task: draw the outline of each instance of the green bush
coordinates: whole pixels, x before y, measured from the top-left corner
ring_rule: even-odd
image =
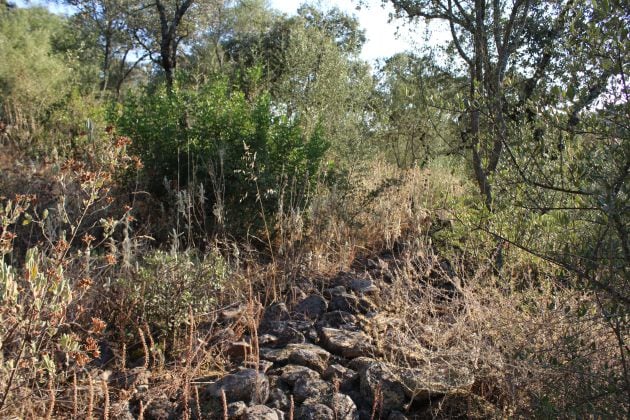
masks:
[[[179,327],[188,322],[189,310],[197,317],[212,310],[216,302],[217,295],[221,290],[230,272],[227,263],[218,252],[211,252],[203,256],[191,251],[180,253],[172,253],[161,251],[156,251],[144,258],[136,274],[132,279],[122,278],[116,282],[130,307],[134,308],[136,320],[140,326],[146,322],[160,335],[173,335]]]
[[[130,97],[123,103],[114,119],[119,132],[132,138],[133,147],[143,160],[150,191],[164,198],[170,186],[175,184],[181,189],[191,186],[196,191],[203,185],[206,213],[214,215],[213,227],[226,228],[233,233],[239,234],[262,225],[261,208],[272,215],[281,205],[303,205],[316,176],[327,146],[319,131],[307,139],[302,133],[297,122],[278,114],[267,94],[262,94],[249,101],[243,92],[233,89],[224,81],[220,80],[206,84],[197,90],[176,89],[170,93],[164,88]],[[291,186],[291,194],[284,194],[283,186]]]

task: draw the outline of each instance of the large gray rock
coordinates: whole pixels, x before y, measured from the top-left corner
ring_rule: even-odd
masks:
[[[374,404],[375,399],[384,415],[394,410],[403,410],[406,400],[406,388],[401,382],[399,377],[383,362],[375,362],[368,365],[364,366],[359,370],[360,380],[360,389],[361,395],[370,405]]]
[[[326,369],[330,356],[329,352],[319,347],[315,346],[309,347],[303,346],[294,348],[290,354],[288,359],[290,363],[308,367],[320,373],[321,373]]]
[[[280,420],[285,417],[280,413],[280,417],[277,410],[268,407],[264,405],[255,405],[247,409],[245,414],[243,417],[244,420]]]
[[[311,319],[314,319],[318,318],[326,312],[328,308],[328,303],[323,297],[316,295],[310,295],[298,304],[295,309],[296,312],[302,314]]]
[[[355,314],[359,312],[359,299],[355,295],[347,293],[340,293],[332,296],[330,305],[329,307],[330,311],[342,311],[350,313]]]
[[[243,369],[234,373],[227,375],[214,383],[207,385],[202,395],[206,398],[221,399],[222,389],[225,393],[227,402],[243,401],[247,403],[263,403],[267,400],[269,393],[269,381],[265,374],[259,372],[253,369]]]
[[[284,382],[293,387],[295,383],[298,379],[304,378],[319,379],[320,377],[319,373],[307,367],[298,365],[288,365],[283,367],[280,377]]]
[[[346,293],[347,289],[342,285],[337,285],[337,286],[330,288],[324,290],[323,294],[325,298],[330,299],[334,296]]]
[[[348,312],[342,311],[332,311],[334,312],[329,312],[323,315],[317,323],[316,325],[320,328],[326,327],[327,328],[332,328],[352,330],[357,328],[358,320],[355,316]]]
[[[304,334],[308,332],[312,328],[313,324],[311,321],[299,321],[293,320],[291,321],[273,321],[261,324],[261,333],[272,335],[276,337],[275,341],[273,345],[277,347],[281,347],[291,343],[305,343],[305,338]]]
[[[335,414],[333,410],[325,405],[320,403],[309,403],[301,406],[296,412],[295,419],[306,420],[328,420],[335,419]]]
[[[290,407],[290,399],[286,392],[279,388],[275,388],[271,390],[269,398],[267,404],[270,407],[284,411],[288,411]]]
[[[296,343],[292,344],[289,344],[282,348],[275,349],[269,348],[260,348],[260,357],[265,360],[272,362],[277,366],[282,366],[290,363],[301,364],[307,366],[314,363],[314,364],[318,365],[322,363],[326,364],[330,356],[329,352],[318,346],[307,343]]]
[[[375,348],[369,343],[370,339],[366,334],[356,331],[348,331],[329,328],[322,328],[320,334],[320,339],[324,348],[332,353],[336,354],[349,359],[364,356],[369,356],[375,354]]]
[[[378,293],[379,289],[374,283],[371,279],[366,279],[354,278],[349,283],[349,288],[356,293],[361,294],[373,294]]]
[[[295,383],[293,389],[293,395],[296,402],[302,402],[308,399],[312,401],[325,402],[333,390],[332,385],[329,383],[320,379],[305,377],[300,377]]]
[[[322,378],[332,383],[342,392],[346,392],[358,387],[359,376],[357,372],[353,370],[337,364],[333,364],[326,369],[322,374]]]
[[[330,405],[335,415],[335,420],[357,420],[359,416],[357,408],[353,400],[347,395],[339,393],[335,393],[332,398]]]

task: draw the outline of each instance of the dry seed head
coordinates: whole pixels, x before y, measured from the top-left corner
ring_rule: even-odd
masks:
[[[104,321],[99,318],[94,317],[90,320],[92,321],[91,331],[94,333],[99,334],[104,331],[107,325]]]

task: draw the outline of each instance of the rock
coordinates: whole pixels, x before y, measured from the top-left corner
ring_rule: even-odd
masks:
[[[330,355],[327,351],[318,346],[307,343],[297,343],[293,344],[289,344],[282,348],[277,349],[263,348],[260,349],[260,357],[265,360],[272,362],[277,366],[285,365],[289,363],[292,354],[296,353],[304,355],[305,353],[309,353],[313,354],[320,359],[327,362]],[[296,360],[300,359],[299,354],[292,357]],[[303,356],[307,358],[311,356]]]
[[[274,343],[274,347],[281,347],[293,343],[304,343],[305,341],[304,332],[307,332],[312,326],[312,322],[304,321],[273,321],[265,324],[261,324],[262,332],[266,334],[270,334],[276,337],[276,342]]]
[[[331,407],[335,415],[335,420],[358,420],[358,413],[357,408],[353,400],[347,395],[339,393],[335,393],[332,398]]]
[[[260,372],[265,373],[273,366],[273,363],[269,361],[261,359],[257,362],[252,360],[246,361],[242,363],[242,366],[247,368],[256,369]]]
[[[375,362],[363,367],[359,370],[360,380],[360,388],[361,396],[372,405],[375,399],[383,414],[386,415],[393,410],[402,410],[405,404],[406,399],[405,397],[406,387],[400,382],[400,378],[383,362]]]
[[[358,373],[353,370],[337,364],[333,364],[326,369],[322,374],[322,378],[334,384],[334,383],[338,384],[339,390],[344,391],[348,390],[353,388],[355,384],[359,379]]]
[[[261,324],[264,325],[274,322],[279,322],[286,321],[290,320],[290,315],[288,310],[286,304],[282,303],[275,303],[266,308],[262,317]]]
[[[332,392],[332,385],[327,382],[320,379],[305,377],[301,377],[296,380],[293,390],[293,395],[296,402],[302,402],[308,399],[315,401],[321,401],[327,398],[327,396]]]
[[[227,409],[228,417],[231,419],[241,418],[245,413],[247,410],[247,406],[245,402],[241,401],[239,401],[228,404]]]
[[[277,366],[287,365],[289,356],[291,354],[291,350],[285,347],[277,349],[269,348],[259,348],[259,354],[261,359],[271,362]]]
[[[353,314],[343,311],[332,311],[334,312],[329,312],[323,315],[316,325],[319,327],[335,328],[350,329],[348,330],[356,329],[358,322],[357,318]]]
[[[269,381],[265,374],[259,372],[253,369],[243,369],[234,373],[227,375],[214,383],[206,386],[202,396],[217,399],[221,398],[221,391],[224,390],[227,402],[243,401],[247,403],[263,403],[267,400],[269,393]]]
[[[319,373],[309,368],[304,366],[294,365],[288,365],[282,368],[282,373],[280,377],[284,382],[293,387],[295,383],[298,379],[304,378],[319,379],[320,377]]]
[[[342,285],[338,285],[334,287],[324,290],[323,294],[325,298],[330,299],[334,296],[342,294],[347,293],[347,292],[346,288]]]
[[[264,405],[256,405],[248,408],[243,418],[245,420],[280,420],[277,411]]]
[[[151,420],[174,420],[178,418],[177,411],[177,404],[171,401],[164,396],[159,398],[153,399],[145,408],[143,416],[144,416],[144,419]]]
[[[303,404],[296,412],[296,419],[307,420],[328,420],[335,419],[335,414],[333,410],[325,405],[318,403]]]
[[[267,404],[270,407],[285,411],[288,411],[290,407],[290,399],[285,391],[279,388],[274,388],[270,393],[270,395]]]
[[[342,311],[354,314],[358,313],[359,309],[359,299],[355,296],[351,294],[345,293],[341,293],[332,296],[330,305],[329,307],[330,311]]]
[[[330,352],[344,357],[350,359],[362,356],[367,356],[375,353],[375,349],[369,342],[369,338],[366,334],[359,332],[347,331],[329,328],[321,328],[320,337],[323,347]]]
[[[326,312],[328,308],[328,303],[323,297],[315,295],[310,295],[298,304],[295,309],[296,312],[304,315],[309,318],[314,319],[318,318]]]
[[[377,360],[371,357],[359,357],[354,359],[350,362],[348,366],[352,369],[358,372],[359,372],[365,369],[371,365],[377,362]]]
[[[330,357],[330,353],[323,349],[315,346],[312,348],[305,347],[301,348],[295,348],[290,354],[288,359],[290,363],[308,367],[320,373],[321,373],[326,369],[328,361]]]
[[[356,278],[351,280],[349,284],[349,288],[356,293],[361,294],[373,294],[378,293],[379,289],[374,283],[371,279],[362,279]]]
[[[109,414],[111,418],[119,420],[134,420],[135,418],[130,409],[129,401],[121,401],[111,405]]]

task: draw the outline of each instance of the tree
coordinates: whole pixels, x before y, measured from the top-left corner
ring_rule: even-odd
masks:
[[[71,18],[75,28],[79,28],[79,36],[92,45],[95,52],[101,61],[100,68],[100,89],[102,93],[110,88],[114,88],[117,98],[125,81],[148,55],[137,52],[138,46],[131,35],[128,19],[129,9],[129,4],[116,0],[63,0],[64,3],[72,7],[75,12]]]
[[[493,195],[490,177],[495,174],[503,153],[504,144],[508,139],[506,110],[517,120],[523,114],[521,109],[531,97],[540,79],[544,77],[550,62],[558,53],[557,37],[565,29],[567,16],[574,2],[570,0],[563,2],[520,0],[511,1],[495,0],[391,0],[398,14],[413,18],[445,21],[451,33],[451,45],[467,68],[469,84],[465,105],[467,116],[466,126],[462,131],[462,140],[471,151],[471,161],[477,183],[489,210],[493,205]],[[517,105],[513,107],[507,96],[511,81],[528,73],[533,74],[528,78],[522,78],[523,85],[517,95]],[[532,42],[538,47],[538,52],[533,51],[532,60],[522,54]]]
[[[226,60],[238,61],[237,68],[253,67],[259,60],[262,48],[261,43],[264,37],[281,17],[276,11],[270,9],[266,0],[239,0],[230,3],[226,3],[223,8],[218,9],[214,19],[205,29],[200,37],[193,43],[188,59],[188,66],[196,77],[203,79],[215,76],[223,72],[235,70],[225,67],[236,63],[226,63]],[[238,62],[243,57],[246,62]]]
[[[148,55],[152,62],[159,66],[163,71],[167,87],[171,90],[174,80],[174,73],[177,67],[180,48],[184,46],[185,41],[190,39],[203,29],[203,23],[219,8],[223,6],[224,0],[185,0],[181,1],[169,0],[156,0],[152,3],[146,4],[142,3],[134,5],[128,10],[129,16],[129,25],[135,39]]]
[[[399,53],[385,60],[378,73],[378,83],[376,87],[375,120],[375,137],[388,158],[392,158],[399,168],[407,168],[417,165],[422,167],[440,154],[453,154],[458,152],[459,144],[452,141],[455,128],[455,104],[448,104],[449,98],[454,97],[461,82],[437,67],[428,56],[421,57],[411,53]]]
[[[270,13],[265,13],[264,4],[255,1],[239,2],[236,8],[231,10],[235,23],[232,30],[213,35],[204,45],[195,49],[195,56],[208,60],[216,59],[222,72],[229,72],[235,84],[241,87],[252,100],[259,92],[269,91],[275,107],[282,113],[297,121],[307,136],[321,129],[331,144],[331,153],[350,162],[356,162],[357,148],[361,146],[365,137],[367,107],[372,87],[372,78],[367,64],[359,59],[358,55],[365,38],[356,19],[336,9],[325,11],[306,6],[299,9],[297,16],[287,18]],[[250,16],[256,16],[254,25],[238,23]]]
[[[79,51],[71,48],[62,41],[70,35],[65,18],[55,15],[42,8],[8,8],[0,10],[0,44],[4,58],[0,63],[0,120],[9,127],[7,131],[8,135],[18,146],[31,149],[42,144],[34,144],[41,139],[47,148],[52,145],[60,118],[58,113],[71,111],[67,105],[74,91],[79,89],[83,70],[89,74],[90,68],[87,62],[83,67],[77,59]],[[81,67],[81,71],[73,71],[73,67]]]

